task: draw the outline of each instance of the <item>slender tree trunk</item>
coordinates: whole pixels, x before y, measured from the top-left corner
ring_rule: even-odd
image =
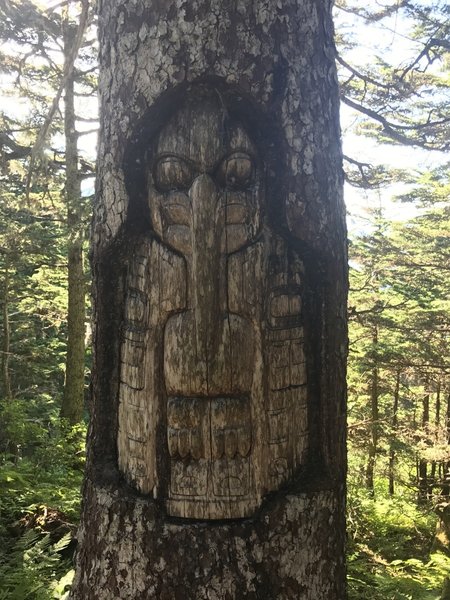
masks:
[[[441,414],[441,380],[439,379],[437,383],[436,394],[435,416],[435,423],[436,429],[437,431],[440,426]]]
[[[139,599],[172,600],[341,600],[345,599],[344,522],[345,462],[346,257],[337,89],[332,38],[331,2],[195,0],[186,3],[107,0],[99,3],[101,127],[96,202],[92,248],[94,280],[94,350],[92,412],[88,442],[88,461],[73,600]]]
[[[445,483],[442,490],[442,494],[448,498],[450,495],[450,461],[447,461],[445,465],[444,474],[444,481]],[[450,392],[447,393],[446,410],[445,420],[446,432],[446,440],[448,445],[450,445]]]
[[[366,486],[373,496],[374,492],[374,473],[378,446],[379,434],[379,412],[378,397],[379,395],[377,347],[378,343],[378,327],[376,324],[373,331],[372,341],[374,356],[374,363],[372,369],[370,386],[371,414],[370,439],[368,449],[368,457],[366,471]]]
[[[85,353],[85,282],[83,257],[84,226],[81,205],[81,196],[80,179],[78,171],[78,157],[76,123],[74,103],[74,82],[75,76],[74,71],[67,80],[65,91],[65,107],[64,120],[66,149],[65,153],[66,169],[65,196],[67,210],[68,242],[68,330],[64,395],[61,408],[61,417],[67,420],[72,425],[81,421],[83,417],[84,399]],[[75,36],[75,28],[71,27],[67,17],[65,25],[65,56],[69,57]]]
[[[398,426],[398,409],[399,401],[400,379],[400,370],[398,369],[396,373],[396,381],[395,385],[393,406],[392,427],[392,438],[390,446],[389,459],[389,495],[393,496],[395,492],[395,466],[396,458],[395,445]]]
[[[9,318],[9,303],[10,281],[9,262],[7,257],[6,259],[4,270],[3,287],[3,309],[2,313],[3,321],[3,341],[2,364],[3,386],[3,394],[6,399],[11,398],[12,394],[11,385],[11,378],[9,369],[10,351],[10,344],[11,332]]]
[[[438,379],[436,390],[435,413],[435,419],[434,423],[435,427],[434,436],[434,440],[435,444],[438,444],[439,430],[440,421],[441,403],[441,383]],[[431,463],[431,468],[429,480],[429,486],[428,495],[431,500],[433,493],[433,489],[436,484],[437,473],[436,473],[438,465],[434,459]]]
[[[419,458],[418,469],[418,503],[421,504],[426,503],[428,495],[428,464],[427,460],[423,458]],[[426,393],[423,398],[422,427],[424,433],[427,432],[429,424],[429,415],[430,397],[428,393]]]
[[[12,400],[12,392],[11,377],[9,365],[11,353],[11,328],[9,319],[10,303],[10,288],[11,284],[10,265],[10,257],[6,254],[5,259],[3,286],[3,303],[2,318],[3,340],[3,345],[1,365],[2,370],[3,382],[2,390],[4,399],[8,400]],[[13,456],[16,465],[19,459],[19,446],[12,441],[8,441],[5,448],[6,452]]]

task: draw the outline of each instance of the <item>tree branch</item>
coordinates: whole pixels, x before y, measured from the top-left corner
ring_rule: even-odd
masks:
[[[49,111],[40,130],[34,145],[31,151],[30,163],[27,175],[26,184],[26,199],[29,200],[29,196],[31,185],[31,181],[34,164],[39,153],[42,148],[53,118],[58,108],[61,97],[67,83],[73,72],[75,60],[76,60],[87,24],[89,11],[89,0],[81,0],[82,8],[78,26],[73,45],[69,56],[66,62],[61,80]]]
[[[348,106],[367,116],[381,124],[383,127],[383,132],[392,139],[404,145],[413,146],[418,146],[430,150],[436,150],[436,148],[422,141],[415,139],[413,139],[397,131],[397,128],[405,128],[405,126],[398,126],[390,122],[384,117],[375,111],[369,108],[355,102],[349,98],[342,92],[341,97],[342,102]],[[416,130],[429,126],[433,126],[433,123],[429,123],[425,124],[419,124],[410,128]],[[449,121],[449,119],[443,120],[434,124],[443,124]],[[445,150],[447,147],[447,143],[443,148],[439,148],[439,150]]]

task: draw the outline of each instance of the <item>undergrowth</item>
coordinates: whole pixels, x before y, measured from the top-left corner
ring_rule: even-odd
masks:
[[[417,506],[414,491],[404,488],[399,488],[395,496],[389,497],[381,484],[376,489],[376,494],[373,498],[366,490],[350,482],[348,501],[348,578],[349,600],[440,600],[445,579],[450,576],[450,558],[440,553],[430,553],[436,525],[436,517],[431,506]]]
[[[84,449],[85,425],[70,427],[59,420],[57,404],[45,395],[34,399],[8,399],[0,403],[0,600],[54,600],[66,598],[73,575],[72,561],[75,544],[74,536],[79,518],[80,493],[84,464]]]

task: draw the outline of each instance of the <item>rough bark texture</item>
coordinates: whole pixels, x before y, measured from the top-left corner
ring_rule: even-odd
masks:
[[[346,236],[341,192],[342,178],[330,2],[314,0],[256,1],[181,0],[108,2],[99,3],[102,120],[93,246],[95,325],[92,413],[77,574],[72,599],[263,599],[340,600],[345,598],[344,537],[346,297]],[[247,207],[246,217],[236,208],[233,218],[211,220],[204,199],[217,201],[222,172],[233,172],[242,183],[223,184],[227,194],[237,194]],[[281,435],[272,436],[271,420],[283,413],[283,419],[297,419],[279,479],[271,479],[270,460],[281,457]],[[281,354],[269,352],[270,344],[284,330],[295,331],[296,349],[290,351],[289,375],[270,375]],[[209,165],[201,149],[222,136],[228,138],[227,159]],[[181,503],[186,464],[200,481],[205,472],[204,491]],[[256,299],[243,308],[243,285],[234,283],[244,264],[250,264]],[[225,455],[222,474],[229,469],[228,490],[224,503],[215,498],[214,470]],[[284,277],[276,302],[265,285],[282,266]],[[219,110],[239,133],[228,137],[214,125]],[[165,222],[159,207],[185,187]],[[291,399],[278,408],[271,405],[273,395],[287,391]],[[247,458],[251,476],[247,488],[238,467]],[[211,112],[210,127],[194,124]],[[244,349],[242,361],[233,360],[233,348]],[[193,220],[182,212],[185,199],[193,211]],[[199,128],[202,132],[198,155],[194,138]],[[212,96],[218,97],[216,109],[205,106]],[[252,251],[266,258],[252,263]],[[270,318],[284,318],[281,330]],[[233,501],[241,485],[243,502]],[[197,97],[198,109],[185,109]],[[195,163],[196,177],[191,177],[188,166]],[[171,280],[188,282],[180,290]],[[196,360],[183,346],[195,348]],[[210,435],[200,424],[210,422]],[[205,469],[200,464],[207,445]],[[194,141],[183,150],[186,137]],[[276,340],[281,349],[287,339]]]
[[[255,519],[217,523],[212,526],[203,522],[167,521],[154,503],[135,497],[124,498],[120,490],[116,492],[88,484],[85,499],[90,508],[89,526],[84,528],[79,543],[90,552],[81,553],[73,598],[103,600],[112,598],[174,600],[198,599],[205,600],[238,600],[242,599],[267,600],[294,600],[300,599],[321,600],[344,599],[344,554],[336,530],[341,530],[344,505],[337,503],[335,490],[306,493],[290,493],[267,504]]]

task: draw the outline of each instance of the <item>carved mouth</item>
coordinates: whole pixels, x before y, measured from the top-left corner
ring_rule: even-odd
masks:
[[[250,399],[246,397],[200,397],[172,397],[168,399],[167,421],[168,425],[167,434],[169,453],[173,459],[218,460],[223,458],[230,459],[249,456],[252,440]]]

